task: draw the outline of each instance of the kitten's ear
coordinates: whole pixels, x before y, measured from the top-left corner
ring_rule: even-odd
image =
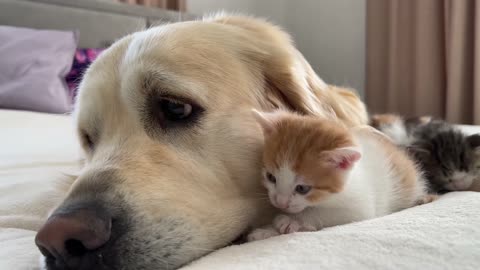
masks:
[[[276,125],[285,113],[280,111],[270,112],[261,112],[257,110],[253,109],[252,110],[253,116],[260,125],[265,135],[271,134],[275,129]]]
[[[361,158],[361,154],[360,150],[356,147],[345,147],[339,148],[333,150],[321,152],[321,156],[322,160],[328,164],[328,165],[341,170],[347,170],[351,169],[356,162]]]
[[[407,152],[407,153],[415,155],[419,154],[420,155],[430,155],[430,151],[421,147],[420,147],[413,145],[409,145],[405,147],[405,149]]]
[[[476,152],[480,152],[480,134],[475,134],[467,137],[467,142]]]
[[[431,155],[432,155],[429,149],[424,147],[429,147],[430,149],[430,146],[426,145],[420,146],[415,144],[411,146],[407,146],[406,149],[407,153],[413,157],[421,161],[425,161],[431,159]]]

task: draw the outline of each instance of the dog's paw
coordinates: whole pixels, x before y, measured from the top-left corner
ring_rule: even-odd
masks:
[[[274,228],[257,228],[259,229],[255,229],[247,235],[247,241],[250,242],[261,240],[262,240],[276,236],[280,235],[279,234]]]
[[[302,226],[301,225],[298,221],[286,215],[279,215],[273,220],[273,225],[277,231],[281,234],[288,234],[296,232],[301,231]]]

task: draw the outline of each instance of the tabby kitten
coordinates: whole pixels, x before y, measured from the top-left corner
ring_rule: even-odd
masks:
[[[450,191],[460,191],[469,189],[474,181],[480,181],[480,134],[467,135],[454,126],[441,120],[434,120],[428,117],[404,119],[395,115],[374,115],[371,124],[391,138],[396,144],[405,147],[408,151],[419,163],[424,171],[425,175],[429,181],[431,191],[442,193]]]

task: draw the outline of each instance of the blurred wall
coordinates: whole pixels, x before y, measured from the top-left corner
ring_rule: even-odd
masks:
[[[244,14],[255,15],[265,17],[278,24],[283,25],[285,24],[286,4],[289,0],[187,0],[187,12],[198,14],[211,13],[222,10],[233,12],[240,12]]]
[[[265,17],[282,26],[293,36],[298,48],[305,56],[320,77],[328,83],[349,86],[357,89],[363,95],[365,80],[365,38],[366,0],[245,0],[241,1],[235,0],[187,0],[187,11],[196,14],[210,13],[221,10],[240,12]]]

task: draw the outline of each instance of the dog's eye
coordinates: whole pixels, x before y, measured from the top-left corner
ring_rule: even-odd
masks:
[[[142,110],[147,132],[152,135],[157,131],[168,132],[168,130],[180,128],[186,128],[195,125],[199,122],[200,118],[204,111],[203,108],[187,98],[171,96],[152,96],[147,99],[147,111]],[[158,126],[161,129],[157,129]]]
[[[160,106],[165,118],[170,121],[177,121],[184,120],[188,118],[189,118],[193,111],[193,106],[190,104],[171,99],[163,98],[160,101]]]
[[[94,146],[93,140],[92,140],[90,135],[84,132],[83,132],[81,136],[81,138],[84,144],[89,150],[93,150]]]
[[[203,108],[190,101],[181,98],[169,97],[160,97],[155,104],[153,113],[158,122],[163,129],[182,126],[188,125],[196,122],[203,111]]]

